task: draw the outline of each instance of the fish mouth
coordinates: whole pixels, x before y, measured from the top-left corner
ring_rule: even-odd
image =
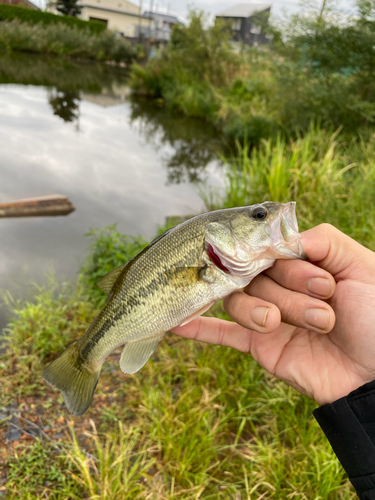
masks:
[[[271,227],[271,231],[273,244],[272,246],[278,254],[280,258],[286,257],[304,260],[308,259],[303,249],[299,232],[295,209],[296,207],[296,202],[283,203],[280,213],[280,219],[275,221]]]
[[[208,256],[211,262],[218,268],[227,274],[231,274],[228,268],[223,264],[219,256],[215,251],[212,245],[210,243],[207,250]]]

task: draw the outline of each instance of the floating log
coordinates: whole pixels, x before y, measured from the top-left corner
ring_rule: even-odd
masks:
[[[26,199],[4,203],[0,203],[0,217],[20,217],[43,216],[54,216],[67,215],[76,209],[66,196],[58,195],[50,195],[41,197]]]

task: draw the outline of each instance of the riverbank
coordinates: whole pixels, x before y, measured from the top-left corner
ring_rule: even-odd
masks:
[[[84,417],[74,418],[67,413],[61,395],[40,381],[43,367],[86,329],[105,301],[105,295],[94,284],[102,275],[136,254],[148,242],[144,239],[125,236],[112,227],[91,233],[92,245],[79,274],[78,285],[58,285],[54,279],[38,290],[33,300],[12,303],[14,318],[8,329],[9,349],[0,359],[2,381],[0,433],[3,446],[1,471],[2,487],[10,499],[24,498],[61,500],[67,498],[140,499],[144,497],[192,500],[198,497],[208,499],[273,498],[279,500],[320,497],[329,500],[354,500],[355,494],[323,434],[311,414],[316,404],[266,373],[249,356],[227,348],[200,344],[168,334],[145,367],[136,375],[123,375],[118,366],[121,349],[112,354],[104,366],[92,407]],[[348,146],[338,133],[329,135],[313,126],[305,137],[293,142],[281,140],[265,142],[257,151],[240,150],[235,158],[227,158],[227,188],[220,193],[206,192],[206,202],[213,208],[241,205],[271,199],[277,201],[296,200],[299,223],[302,230],[323,221],[332,223],[375,251],[374,227],[375,219],[375,137],[360,147]],[[228,319],[219,303],[208,314]]]

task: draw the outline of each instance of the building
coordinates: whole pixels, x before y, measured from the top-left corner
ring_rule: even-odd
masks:
[[[24,7],[24,8],[28,8],[36,10],[40,10],[40,8],[32,2],[29,0],[0,0],[0,4],[3,4]]]
[[[176,24],[184,24],[179,21],[177,17],[172,15],[155,12],[146,11],[142,14],[152,22],[148,28],[142,30],[142,37],[149,39],[153,39],[157,41],[167,41],[169,40],[172,28]]]
[[[140,29],[148,28],[154,23],[151,19],[142,14],[139,6],[134,4],[128,0],[80,0],[79,5],[83,8],[79,17],[84,20],[93,20],[105,23],[107,28],[116,31],[126,37],[133,38],[137,37]]]
[[[233,41],[241,41],[246,44],[251,45],[256,45],[268,43],[269,41],[257,21],[261,18],[263,22],[267,22],[271,11],[271,4],[249,3],[240,3],[242,4],[237,4],[222,12],[215,17],[218,19],[224,19],[227,23],[231,31]]]

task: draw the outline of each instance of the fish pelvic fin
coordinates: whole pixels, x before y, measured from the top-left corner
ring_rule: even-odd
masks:
[[[128,374],[132,374],[136,372],[143,367],[156,348],[164,333],[151,337],[139,341],[129,342],[125,345],[120,360],[120,367],[123,372]]]
[[[97,383],[100,375],[101,365],[96,369],[90,369],[82,363],[76,343],[70,346],[55,360],[47,366],[43,373],[43,378],[46,382],[60,390],[64,398],[65,403],[70,413],[75,416],[82,416],[90,406]]]

